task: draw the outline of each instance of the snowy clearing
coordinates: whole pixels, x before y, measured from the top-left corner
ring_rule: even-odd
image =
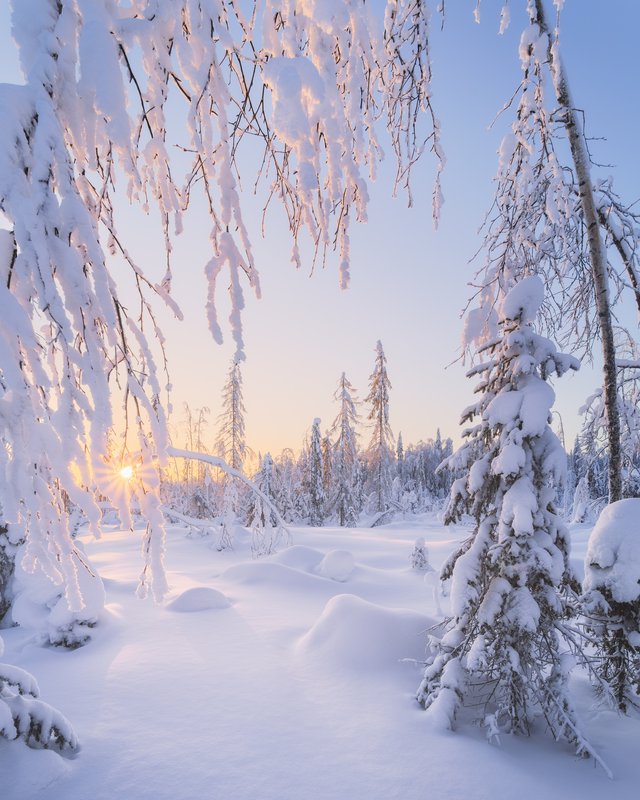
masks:
[[[503,736],[501,746],[489,745],[480,730],[462,725],[456,733],[435,731],[413,697],[420,680],[427,629],[439,620],[431,581],[409,564],[415,538],[424,537],[432,565],[437,568],[465,535],[463,527],[445,527],[431,514],[373,529],[293,528],[294,545],[260,561],[251,559],[249,537],[238,536],[235,552],[216,552],[209,537],[187,536],[181,527],[169,528],[167,565],[172,592],[161,607],[135,597],[140,565],[140,535],[108,528],[99,542],[83,536],[86,551],[104,580],[108,603],[89,644],[74,651],[39,647],[27,627],[4,630],[5,660],[35,673],[44,697],[71,719],[83,745],[77,758],[65,761],[54,753],[0,740],[1,800],[54,799],[188,800],[193,797],[226,800],[361,800],[437,798],[443,800],[599,798],[611,794],[618,800],[635,799],[640,781],[640,764],[637,758],[640,720],[597,708],[587,681],[578,674],[572,682],[584,730],[615,774],[613,784],[593,762],[577,759],[567,746],[555,744],[541,726],[531,739]],[[589,526],[572,527],[573,561],[581,571]]]

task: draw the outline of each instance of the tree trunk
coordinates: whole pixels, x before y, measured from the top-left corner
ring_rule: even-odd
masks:
[[[0,624],[11,607],[12,602],[11,591],[11,583],[15,568],[15,562],[14,547],[12,548],[7,538],[7,527],[0,522]]]
[[[581,204],[588,237],[588,242],[603,356],[603,386],[609,450],[609,471],[608,478],[610,503],[621,499],[621,453],[619,412],[617,400],[617,380],[614,339],[611,315],[606,249],[602,240],[590,172],[589,160],[581,118],[576,112],[572,102],[568,83],[562,60],[556,58],[550,44],[548,53],[550,66],[553,75],[557,101],[564,113],[564,122],[578,181]],[[536,0],[537,23],[541,32],[551,39],[544,12],[543,0]]]

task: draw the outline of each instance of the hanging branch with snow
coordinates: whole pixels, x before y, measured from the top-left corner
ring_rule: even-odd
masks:
[[[114,425],[114,393],[122,395],[128,432],[149,466],[166,453],[163,338],[153,311],[158,300],[181,316],[171,296],[173,240],[197,193],[203,194],[210,217],[211,258],[204,267],[209,281],[207,315],[214,339],[223,338],[216,310],[217,287],[223,270],[229,271],[230,323],[238,358],[242,358],[241,312],[244,304],[242,278],[259,294],[258,277],[240,201],[241,152],[249,140],[261,142],[264,152],[257,179],[266,181],[271,200],[284,208],[293,241],[293,260],[300,265],[300,233],[306,228],[317,253],[338,249],[342,285],[348,284],[350,222],[366,219],[367,184],[383,154],[376,133],[377,123],[388,126],[398,166],[396,183],[408,188],[412,165],[426,147],[443,163],[438,126],[431,104],[427,6],[423,0],[388,0],[383,19],[361,1],[309,3],[298,0],[272,0],[249,5],[249,16],[235,0],[153,0],[98,2],[91,0],[22,0],[13,4],[12,31],[18,45],[25,85],[0,85],[3,125],[0,134],[0,210],[9,229],[0,234],[0,435],[1,503],[12,541],[27,539],[27,566],[43,568],[54,580],[65,583],[71,607],[82,607],[71,555],[72,546],[62,499],[65,493],[84,513],[96,534],[101,513],[92,498],[93,489],[109,495],[118,465],[105,462],[107,431]],[[158,211],[166,253],[164,273],[157,278],[146,275],[119,226],[128,201]],[[148,521],[145,578],[152,564],[159,574],[154,592],[162,595],[162,524],[155,481],[148,480],[142,502]],[[125,262],[139,296],[136,310],[122,301],[110,258]],[[156,364],[150,343],[156,340],[162,364]]]

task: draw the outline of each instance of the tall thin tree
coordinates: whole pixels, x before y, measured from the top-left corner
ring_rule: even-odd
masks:
[[[371,509],[376,512],[384,512],[387,507],[391,483],[391,468],[393,457],[393,436],[389,422],[389,391],[391,384],[387,374],[386,359],[382,344],[379,340],[375,347],[376,356],[374,368],[369,379],[369,392],[365,400],[371,406],[367,417],[373,429],[367,452],[371,498]]]

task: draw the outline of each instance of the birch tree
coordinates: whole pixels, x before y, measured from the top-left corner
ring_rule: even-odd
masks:
[[[513,102],[516,112],[510,131],[503,139],[500,150],[495,199],[485,224],[485,266],[477,276],[478,304],[468,319],[465,337],[467,345],[491,339],[495,331],[494,303],[522,276],[539,272],[554,289],[541,313],[548,333],[574,352],[591,355],[595,343],[600,340],[603,363],[603,395],[609,456],[609,501],[620,499],[622,489],[619,411],[616,388],[616,355],[612,308],[621,295],[629,290],[636,306],[640,309],[639,274],[640,234],[637,215],[615,192],[610,178],[594,181],[582,112],[575,107],[560,52],[559,20],[561,4],[556,2],[558,22],[553,29],[548,25],[543,0],[527,0],[528,24],[521,35],[519,51],[523,77]]]

